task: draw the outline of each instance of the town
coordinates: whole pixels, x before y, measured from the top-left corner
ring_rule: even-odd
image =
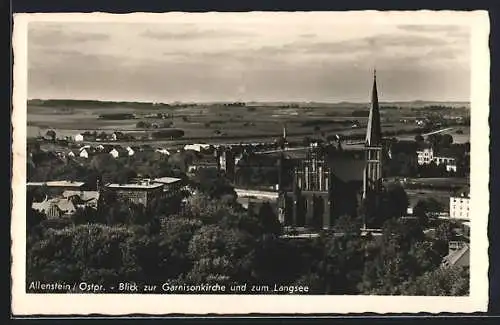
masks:
[[[313,293],[364,294],[465,295],[468,291],[469,239],[471,214],[469,209],[470,141],[454,142],[468,124],[469,116],[437,117],[435,111],[451,111],[445,107],[427,107],[428,114],[412,120],[408,117],[398,120],[402,124],[414,124],[407,133],[384,129],[381,116],[395,108],[380,105],[376,78],[374,74],[370,102],[361,118],[345,119],[341,130],[327,131],[328,119],[313,123],[311,132],[290,132],[288,123],[276,124],[273,132],[260,136],[231,136],[219,130],[198,143],[179,128],[172,128],[172,114],[158,113],[147,116],[160,122],[137,122],[137,128],[149,130],[140,134],[119,130],[89,130],[70,135],[59,135],[57,130],[49,129],[42,135],[28,138],[27,157],[27,220],[30,267],[27,281],[80,277],[97,283],[129,280],[141,282],[187,281],[248,282],[290,285],[307,285]],[[56,272],[47,252],[55,250],[60,261]],[[233,103],[225,106],[248,109],[247,103]],[[444,278],[449,279],[445,287],[432,286]],[[107,260],[118,258],[119,270]],[[78,273],[78,263],[84,263],[85,269]],[[324,260],[317,256],[334,254]],[[140,226],[143,235],[134,235]],[[301,109],[289,104],[285,109]],[[119,118],[137,118],[127,115]],[[98,118],[115,118],[107,115]]]

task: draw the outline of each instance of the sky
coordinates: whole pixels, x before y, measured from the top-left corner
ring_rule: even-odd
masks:
[[[204,14],[179,16],[152,21],[135,22],[117,21],[38,21],[29,23],[28,36],[28,99],[78,99],[157,102],[264,101],[367,102],[370,98],[373,69],[376,67],[380,101],[434,100],[439,101],[470,101],[470,26],[460,25],[402,22],[392,23],[389,19],[363,22],[329,19],[325,15],[317,17],[298,13],[278,16],[252,16],[243,14],[204,19]]]

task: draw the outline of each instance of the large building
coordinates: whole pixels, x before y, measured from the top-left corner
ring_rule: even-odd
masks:
[[[293,170],[292,188],[286,188],[281,181],[285,178],[286,171],[283,167],[283,156],[280,160],[279,183],[278,214],[280,221],[284,226],[301,227],[316,229],[328,229],[334,226],[335,220],[343,214],[354,215],[360,200],[369,195],[378,191],[382,182],[382,168],[384,152],[382,143],[382,139],[376,79],[374,74],[371,105],[364,150],[346,150],[341,148],[314,146],[309,149],[305,158],[298,163]]]
[[[150,180],[145,180],[137,183],[125,184],[108,184],[105,186],[105,190],[108,194],[112,194],[117,201],[122,201],[142,205],[147,207],[154,199],[158,199],[164,196],[164,184],[160,183],[151,182]]]
[[[452,219],[468,221],[470,220],[470,196],[468,192],[463,192],[458,195],[450,197],[450,205],[449,210],[451,220]]]

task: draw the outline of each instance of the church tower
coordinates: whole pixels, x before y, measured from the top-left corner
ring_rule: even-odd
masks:
[[[376,71],[374,71],[374,75],[372,93],[371,104],[368,121],[365,145],[366,159],[366,163],[363,182],[363,198],[365,198],[371,193],[378,191],[382,177],[382,157],[383,153],[381,125],[376,78]]]

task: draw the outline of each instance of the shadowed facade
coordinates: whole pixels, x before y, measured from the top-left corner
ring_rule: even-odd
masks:
[[[356,211],[360,201],[371,193],[378,191],[382,177],[382,162],[383,151],[376,77],[375,73],[374,76],[369,117],[364,150],[346,150],[341,147],[311,147],[306,154],[306,158],[300,161],[292,172],[293,184],[291,188],[285,188],[279,184],[278,213],[280,221],[284,226],[299,227],[314,229],[329,229],[333,227],[337,218],[343,215],[356,215]],[[280,175],[287,172],[280,166]]]

